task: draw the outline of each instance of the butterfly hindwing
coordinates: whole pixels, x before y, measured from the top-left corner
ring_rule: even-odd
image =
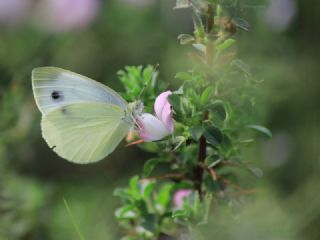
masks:
[[[33,90],[36,102],[41,112],[45,114],[53,110],[69,104],[87,102],[103,102],[119,106],[122,110],[127,108],[127,102],[116,92],[104,85],[98,82],[81,75],[56,67],[41,67],[39,68],[35,68],[32,72],[32,82]]]
[[[110,154],[127,134],[131,126],[125,119],[125,111],[118,106],[104,103],[87,102],[85,103],[70,104],[56,109],[48,113],[43,115],[42,122],[42,130],[43,136],[48,144],[58,155],[70,161],[77,163],[89,163],[98,161]]]

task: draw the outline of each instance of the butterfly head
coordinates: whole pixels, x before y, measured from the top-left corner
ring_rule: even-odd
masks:
[[[131,113],[132,117],[135,119],[136,117],[141,115],[143,111],[144,107],[144,105],[142,101],[138,100],[134,102],[128,104],[128,112]]]

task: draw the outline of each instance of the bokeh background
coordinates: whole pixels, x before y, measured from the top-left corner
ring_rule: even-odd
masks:
[[[126,185],[130,176],[141,172],[144,161],[148,156],[137,148],[120,146],[111,156],[101,162],[84,166],[72,164],[60,158],[51,151],[41,137],[39,112],[35,105],[32,94],[30,74],[34,67],[50,65],[65,68],[100,81],[118,91],[124,90],[117,79],[117,71],[128,65],[160,64],[160,78],[173,88],[179,85],[174,79],[175,72],[187,69],[190,63],[185,59],[190,48],[180,46],[176,39],[178,34],[192,32],[192,21],[188,10],[174,11],[175,0],[23,0],[0,0],[0,239],[79,239],[63,202],[66,198],[83,235],[88,239],[120,239],[121,231],[114,217],[114,211],[120,202],[111,194],[114,188]],[[240,32],[235,36],[238,40],[238,56],[250,65],[254,76],[261,82],[259,94],[263,116],[259,121],[273,131],[272,140],[261,139],[247,150],[246,156],[263,170],[265,176],[256,180],[259,191],[237,216],[242,219],[235,225],[228,225],[229,213],[219,212],[216,222],[209,234],[220,239],[320,239],[320,194],[319,190],[320,152],[319,148],[320,138],[320,80],[320,31],[320,4],[315,0],[245,0],[241,10],[236,13],[250,22],[250,32]]]

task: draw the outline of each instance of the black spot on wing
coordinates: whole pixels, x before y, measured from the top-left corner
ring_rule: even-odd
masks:
[[[56,90],[51,93],[51,98],[55,101],[62,101],[63,100],[63,96],[62,92]]]

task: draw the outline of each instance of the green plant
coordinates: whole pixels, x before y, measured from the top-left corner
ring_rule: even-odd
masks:
[[[199,0],[177,0],[175,9],[191,8],[194,27],[193,34],[182,34],[177,37],[181,45],[190,45],[190,56],[193,65],[189,70],[177,73],[175,77],[181,84],[180,88],[170,93],[167,98],[172,108],[174,123],[174,132],[161,140],[144,142],[138,146],[154,156],[145,163],[142,175],[131,178],[129,187],[116,189],[114,194],[122,199],[123,206],[116,211],[117,220],[128,230],[125,239],[161,239],[165,236],[169,239],[179,239],[185,234],[201,239],[201,228],[207,224],[217,205],[233,208],[242,195],[256,191],[250,188],[253,184],[245,180],[244,173],[248,172],[258,177],[262,176],[262,171],[250,162],[243,158],[243,150],[254,142],[256,132],[271,138],[271,132],[266,128],[256,124],[258,112],[255,91],[259,84],[251,74],[249,66],[236,56],[236,32],[248,30],[249,24],[230,11],[239,8],[239,1]],[[126,89],[125,97],[130,101],[139,98],[141,90],[141,97],[146,107],[146,111],[150,112],[157,95],[163,90],[163,86],[158,87],[157,78],[158,74],[156,69],[149,66],[144,69],[140,67],[127,67],[125,71],[120,71],[119,76]],[[159,167],[168,171],[161,175],[154,175]]]

